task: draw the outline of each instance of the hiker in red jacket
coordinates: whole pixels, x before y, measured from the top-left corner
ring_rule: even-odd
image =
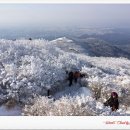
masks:
[[[111,97],[103,104],[106,106],[110,106],[112,111],[115,111],[120,108],[119,107],[118,94],[116,92],[112,92],[111,95]]]

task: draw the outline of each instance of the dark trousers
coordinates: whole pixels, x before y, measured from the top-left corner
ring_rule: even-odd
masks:
[[[74,78],[75,83],[77,83],[77,78]]]
[[[73,79],[69,79],[69,86],[71,86],[73,81]]]
[[[47,96],[50,96],[50,90],[47,91]]]

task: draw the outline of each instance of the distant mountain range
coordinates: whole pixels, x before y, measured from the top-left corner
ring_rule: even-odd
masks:
[[[112,45],[107,42],[106,41],[95,38],[87,38],[83,43],[82,45],[88,50],[90,55],[94,56],[98,56],[111,57],[123,57],[130,58],[130,53],[126,51],[125,51],[120,47],[113,45]]]
[[[66,47],[66,51],[69,50],[73,50],[71,49],[70,48],[76,47],[76,51],[80,53],[86,53],[87,55],[101,57],[101,56],[106,57],[124,57],[130,59],[130,52],[127,48],[126,50],[124,45],[123,47],[119,45],[113,45],[103,40],[97,38],[93,38],[89,37],[91,38],[81,39],[77,38],[76,40],[76,38],[72,40],[66,38],[62,38],[54,40],[53,42],[53,44],[55,40],[56,43],[61,43],[57,46],[59,46],[65,49]],[[128,44],[127,46],[129,46]]]
[[[81,35],[74,39],[75,41],[76,42],[80,44],[87,50],[89,50],[89,54],[95,56],[104,56],[121,57],[125,57],[130,58],[130,29],[124,28],[126,29],[107,29],[99,31],[98,30],[92,31],[92,33],[87,32]]]

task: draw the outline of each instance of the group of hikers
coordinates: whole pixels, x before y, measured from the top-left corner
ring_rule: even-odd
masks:
[[[73,82],[77,83],[79,81],[77,80],[85,77],[88,77],[88,75],[84,73],[82,73],[79,71],[69,71],[71,72],[66,71],[66,72],[68,76],[67,75],[67,79],[69,82],[69,83],[70,88],[73,84]],[[118,94],[116,92],[112,92],[110,97],[104,104],[104,106],[110,106],[112,111],[115,111],[120,108],[119,107]],[[50,96],[50,90],[47,91],[48,99]]]
[[[112,92],[110,97],[104,104],[104,106],[110,106],[112,111],[117,111],[115,110],[119,109],[119,107],[118,94],[116,92]],[[80,78],[86,77],[88,75],[83,73],[82,73],[78,71],[72,72],[74,71],[69,71],[71,72],[67,72],[68,76],[67,80],[69,81],[69,85],[70,87],[73,83],[73,80],[76,84],[78,80]]]
[[[66,71],[66,72],[68,75],[67,80],[69,81],[69,85],[70,87],[73,83],[73,80],[76,84],[78,80],[79,79],[87,76],[87,74],[79,72],[80,71],[74,71],[76,72],[70,71],[71,72]]]

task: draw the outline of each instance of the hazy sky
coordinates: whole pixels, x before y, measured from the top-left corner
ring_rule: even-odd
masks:
[[[110,26],[108,27],[115,26],[130,26],[130,3],[129,5],[111,4],[106,5],[104,4],[93,4],[95,5],[89,4],[0,4],[0,27],[8,27],[15,26],[19,27],[26,26],[44,26],[48,25],[55,26],[66,26],[70,25],[79,26]]]

